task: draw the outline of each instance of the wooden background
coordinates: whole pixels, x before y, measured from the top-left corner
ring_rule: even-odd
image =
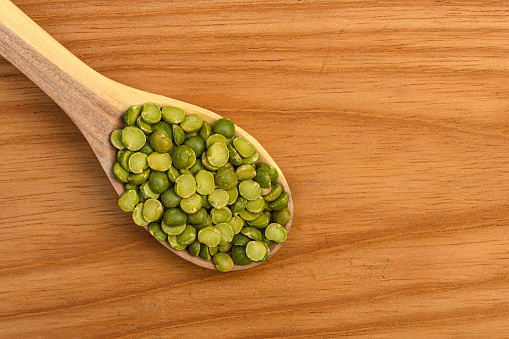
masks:
[[[223,274],[197,267],[168,252],[119,210],[115,194],[88,144],[67,116],[43,93],[6,61],[0,58],[0,338],[67,338],[71,337],[180,338],[220,337],[225,338],[334,338],[342,336],[389,337],[505,337],[509,336],[509,7],[505,1],[252,1],[14,0],[17,5],[72,52],[101,73],[127,85],[196,104],[230,118],[257,138],[280,165],[292,189],[296,214],[287,242],[270,261],[252,270]]]

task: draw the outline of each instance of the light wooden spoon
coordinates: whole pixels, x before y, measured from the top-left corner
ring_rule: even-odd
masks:
[[[123,111],[132,106],[152,102],[162,106],[173,106],[180,107],[188,114],[197,113],[206,121],[212,124],[222,117],[210,111],[184,102],[138,90],[118,83],[101,75],[86,65],[72,54],[8,0],[0,0],[0,54],[20,70],[58,104],[77,126],[88,141],[115,190],[120,195],[123,191],[123,185],[114,179],[112,172],[112,167],[115,161],[116,150],[109,144],[109,136],[112,130],[121,128]],[[237,126],[235,136],[242,136],[254,145],[259,154],[259,161],[268,163],[279,171],[279,182],[290,196],[288,207],[292,216],[286,227],[289,231],[293,217],[293,204],[288,183],[278,166],[257,140]],[[166,242],[160,242],[166,247],[179,256],[197,265],[215,270],[214,264],[199,257],[191,256],[188,251],[176,251]],[[242,270],[256,266],[262,263],[256,262],[245,266],[235,265],[233,270]],[[271,247],[271,257],[283,245],[274,243]]]

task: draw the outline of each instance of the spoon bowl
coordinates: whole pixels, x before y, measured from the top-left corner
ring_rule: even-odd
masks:
[[[0,54],[21,71],[57,103],[76,125],[85,137],[93,150],[116,192],[120,195],[124,190],[123,185],[114,178],[112,169],[115,162],[116,151],[109,141],[109,136],[112,131],[122,127],[122,115],[129,107],[152,102],[161,106],[174,106],[183,109],[187,115],[195,113],[212,125],[222,117],[210,111],[188,103],[135,89],[109,79],[95,71],[72,54],[8,0],[0,0]],[[241,136],[254,145],[259,155],[259,161],[267,163],[277,169],[279,176],[278,182],[289,195],[290,220],[285,227],[289,231],[293,217],[293,202],[288,184],[279,167],[259,142],[244,130],[236,126],[235,136]],[[166,242],[160,243],[179,256],[197,265],[211,269],[216,269],[212,261],[193,256],[187,251],[177,251]],[[254,262],[248,266],[234,265],[232,271],[247,269],[258,265],[263,262]],[[269,258],[277,252],[283,243],[274,243],[270,248],[271,252]]]

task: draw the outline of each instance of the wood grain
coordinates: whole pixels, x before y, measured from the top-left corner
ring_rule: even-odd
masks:
[[[219,330],[224,338],[333,338],[344,336],[378,338],[411,337],[506,338],[509,332],[509,227],[508,190],[509,168],[509,74],[508,70],[509,6],[503,1],[420,2],[404,1],[173,1],[55,1],[16,0],[18,6],[73,53],[107,77],[130,86],[196,104],[230,118],[260,141],[285,173],[294,197],[294,220],[288,241],[268,263],[247,271],[221,274],[192,265],[168,252],[117,208],[115,194],[85,139],[67,116],[39,89],[5,60],[0,60],[0,159],[3,169],[0,179],[0,337],[196,338]]]

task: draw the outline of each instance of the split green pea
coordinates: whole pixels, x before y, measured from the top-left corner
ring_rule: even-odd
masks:
[[[255,261],[266,261],[270,255],[270,245],[274,242],[284,242],[287,237],[286,225],[292,216],[288,208],[289,196],[277,182],[279,176],[277,169],[265,163],[258,163],[258,153],[253,145],[241,137],[235,137],[235,126],[231,120],[222,118],[211,125],[196,114],[189,114],[177,107],[160,107],[152,102],[141,106],[133,106],[126,111],[124,117],[125,127],[111,132],[110,143],[118,150],[116,162],[113,167],[113,176],[125,185],[125,190],[118,202],[121,210],[132,213],[134,224],[146,227],[157,240],[166,242],[176,250],[188,250],[191,255],[201,257],[205,260],[212,260],[218,270],[224,272],[230,271],[234,265],[247,265]]]

